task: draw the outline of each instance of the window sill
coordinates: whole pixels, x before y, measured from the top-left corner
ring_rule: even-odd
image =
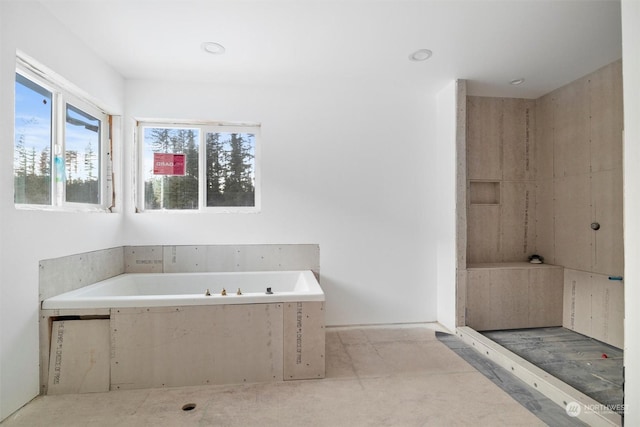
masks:
[[[180,210],[182,209],[165,209],[143,210],[136,208],[136,213],[139,214],[163,215],[184,214],[190,215],[197,214],[257,214],[262,213],[260,209],[255,207],[249,208],[224,208],[188,209]]]
[[[14,204],[16,210],[33,211],[57,212],[80,213],[114,213],[107,208],[101,206],[99,207],[83,205],[73,206],[55,206],[43,205],[21,204]]]

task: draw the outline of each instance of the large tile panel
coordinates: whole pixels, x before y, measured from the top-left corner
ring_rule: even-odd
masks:
[[[503,161],[502,168],[504,181],[535,180],[535,101],[525,99],[505,98],[503,102]]]
[[[592,262],[592,272],[610,275],[623,275],[624,266],[623,245],[624,234],[623,225],[623,182],[621,169],[613,169],[592,174],[591,182],[592,190],[592,219],[600,225],[600,229],[591,232],[593,241]]]
[[[113,309],[111,315],[111,389],[129,389],[173,386],[278,381],[283,380],[283,329],[282,325],[283,313],[282,304],[220,305],[183,307],[126,308]]]
[[[39,264],[40,269],[39,276],[39,285],[40,301],[59,294],[77,289],[85,286],[120,274],[124,273],[124,256],[122,247],[118,247],[71,255],[53,259],[41,260]]]
[[[535,155],[536,179],[543,180],[548,180],[554,178],[554,152],[555,128],[554,116],[555,108],[555,100],[552,94],[548,94],[536,100],[536,120]]]
[[[470,205],[468,212],[468,250],[467,257],[468,263],[495,262],[501,260],[500,239],[500,213],[501,209],[499,205]]]
[[[591,157],[590,152],[590,133],[589,82],[587,78],[582,78],[554,92],[556,102],[554,126],[555,143],[554,148],[554,176],[557,178],[589,173]]]
[[[588,175],[569,176],[554,180],[555,206],[555,263],[571,269],[590,271],[592,263],[592,233],[591,226],[590,179]]]
[[[500,246],[501,256],[499,260],[504,262],[521,261],[526,261],[536,248],[536,224],[535,220],[536,206],[536,190],[534,182],[503,182],[501,210],[501,242]]]
[[[623,101],[622,80],[622,64],[620,60],[605,67],[589,76],[590,84],[591,130],[591,170],[594,172],[622,168]]]
[[[536,253],[543,256],[546,262],[550,264],[558,264],[555,259],[555,221],[554,184],[553,180],[549,179],[536,182],[536,204],[535,217],[536,225],[535,229],[536,235],[535,246],[536,244]]]
[[[478,97],[467,97],[467,178],[471,180],[497,180],[502,179],[502,126],[503,120],[502,99],[498,98]]]

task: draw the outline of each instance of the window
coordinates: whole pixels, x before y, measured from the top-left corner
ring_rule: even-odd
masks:
[[[68,90],[23,66],[19,66],[16,73],[15,87],[14,160],[14,203],[18,206],[35,205],[39,206],[100,208],[107,206],[105,162],[109,123],[108,116],[93,105],[75,96]]]
[[[159,123],[147,123],[141,122],[139,126],[141,182],[139,193],[144,199],[139,201],[139,209],[148,211],[159,210],[205,210],[223,212],[255,212],[259,210],[259,179],[257,171],[258,146],[257,142],[259,125],[244,126],[200,124],[196,125],[170,125]]]

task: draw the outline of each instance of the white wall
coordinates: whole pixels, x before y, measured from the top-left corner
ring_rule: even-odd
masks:
[[[0,0],[0,301],[0,420],[38,394],[38,260],[120,245],[173,244],[319,243],[321,250],[321,281],[327,295],[327,320],[330,325],[432,321],[439,317],[446,325],[452,321],[450,281],[456,282],[450,255],[454,252],[454,162],[438,164],[436,152],[453,161],[456,145],[438,145],[451,137],[449,124],[441,140],[436,139],[437,97],[412,87],[381,84],[375,87],[340,81],[312,82],[306,87],[242,87],[139,81],[124,82],[96,54],[56,22],[37,2]],[[176,214],[162,215],[134,214],[131,199],[131,128],[126,132],[122,180],[125,195],[124,214],[89,214],[16,211],[12,203],[13,93],[16,47],[34,57],[102,101],[119,115],[124,104],[127,118],[157,117],[262,122],[263,207],[260,214]],[[640,216],[639,163],[640,130],[634,118],[640,113],[638,72],[639,2],[624,0],[626,152],[626,218]],[[628,303],[626,333],[627,401],[640,401],[640,378],[637,360],[638,338],[632,334],[640,321]],[[640,228],[628,220],[625,239],[627,259],[637,259],[640,248]],[[638,301],[639,268],[627,261],[626,279],[627,301]],[[450,85],[439,96],[441,112],[450,111],[455,92]],[[640,424],[640,408],[628,408],[628,424]]]
[[[101,214],[63,213],[16,210],[13,204],[13,143],[15,56],[16,48],[35,58],[98,99],[115,114],[122,114],[124,81],[97,57],[94,52],[67,31],[36,2],[11,1],[3,0],[0,4],[0,140],[0,362],[0,419],[5,418],[39,393],[38,352],[38,260],[81,252],[122,245],[121,228],[123,218],[122,214]]]
[[[310,84],[306,87],[233,87],[210,84],[128,81],[126,87],[126,117],[157,117],[235,121],[254,121],[262,123],[262,211],[257,214],[134,214],[132,206],[126,208],[126,244],[319,243],[321,256],[321,283],[327,296],[327,324],[334,325],[432,321],[436,319],[436,242],[433,236],[439,226],[433,219],[438,195],[434,169],[436,164],[434,150],[435,100],[415,88],[384,85],[373,87],[337,81]]]
[[[625,335],[624,339],[625,387],[625,425],[633,426],[640,425],[640,336],[637,332],[640,328],[640,313],[636,306],[640,298],[640,229],[640,170],[638,166],[640,162],[640,106],[640,47],[637,42],[640,38],[640,3],[636,0],[622,0],[623,69],[625,133],[624,138],[624,168],[625,268]]]
[[[134,81],[125,84],[98,56],[51,17],[38,2],[1,1],[0,122],[0,255],[0,420],[7,416],[38,394],[38,260],[122,245],[171,244],[320,243],[322,284],[327,294],[327,322],[332,325],[435,321],[436,317],[436,269],[437,245],[433,237],[438,228],[433,211],[437,208],[435,144],[435,98],[415,88],[382,84],[374,88],[353,82],[317,82],[305,87],[238,87]],[[113,114],[121,114],[126,100],[125,126],[130,126],[130,117],[158,117],[262,122],[263,168],[262,212],[258,214],[164,215],[134,214],[131,196],[131,128],[127,130],[116,178],[119,210],[125,214],[89,214],[15,210],[13,203],[13,95],[16,48],[23,51],[100,100]]]
[[[438,183],[437,189],[437,248],[437,318],[439,322],[451,331],[455,331],[456,297],[456,214],[456,166],[457,88],[456,81],[452,81],[437,94],[437,146],[436,150]]]

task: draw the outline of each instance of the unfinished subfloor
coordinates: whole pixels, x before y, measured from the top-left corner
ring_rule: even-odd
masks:
[[[623,401],[623,350],[614,347],[562,327],[550,327],[515,330],[493,331],[483,332],[484,335],[509,350],[597,401],[612,408],[622,407]]]
[[[434,331],[442,329],[436,324],[378,327],[328,328],[326,336],[326,379],[226,386],[205,386],[117,391],[76,395],[40,396],[4,421],[2,426],[199,426],[464,426],[488,425],[495,426],[541,426],[546,424],[438,339]],[[181,409],[188,404],[196,405],[191,411]]]

